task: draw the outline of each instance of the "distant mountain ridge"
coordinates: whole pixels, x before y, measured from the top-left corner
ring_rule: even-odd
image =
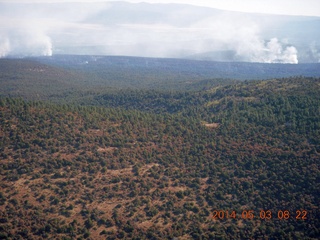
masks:
[[[160,4],[117,2],[101,3],[40,3],[34,4],[0,3],[0,15],[12,22],[19,22],[19,26],[3,25],[1,32],[3,38],[0,42],[0,56],[31,56],[61,54],[94,55],[113,55],[173,58],[187,58],[204,60],[258,62],[283,63],[318,63],[320,59],[320,17],[292,16],[242,13],[181,4]]]

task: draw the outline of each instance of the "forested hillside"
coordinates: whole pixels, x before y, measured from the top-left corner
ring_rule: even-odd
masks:
[[[222,78],[215,78],[211,76],[213,69],[203,73],[195,66],[193,70],[186,68],[182,69],[183,60],[174,60],[178,66],[171,68],[169,60],[161,60],[167,64],[157,63],[157,60],[144,58],[112,58],[102,57],[101,62],[99,57],[81,56],[60,56],[60,57],[49,59],[42,58],[22,59],[0,59],[0,96],[21,97],[27,100],[48,100],[57,102],[79,100],[79,98],[97,93],[103,93],[121,89],[131,89],[140,90],[153,89],[169,91],[190,91],[207,89],[213,86],[225,85],[237,82],[237,80]],[[146,66],[144,62],[153,61],[153,67]],[[87,60],[92,61],[89,65]],[[225,74],[217,74],[222,76]]]
[[[118,95],[120,90],[146,91],[148,90],[151,98],[154,91],[170,94],[170,92],[178,92],[182,93],[206,90],[214,87],[234,84],[247,80],[262,80],[296,76],[315,77],[320,77],[320,64],[273,64],[251,63],[199,61],[189,60],[133,57],[56,55],[51,57],[38,57],[19,59],[0,59],[0,96],[21,97],[26,100],[48,100],[52,102],[77,102],[84,98],[84,104],[88,103],[87,99],[97,94],[109,94]]]
[[[68,99],[61,99],[60,104],[41,101],[27,101],[19,98],[1,97],[0,102],[0,238],[5,239],[171,239],[303,239],[318,239],[320,226],[319,198],[320,120],[320,78],[293,77],[266,81],[231,82],[227,84],[204,85],[191,91],[133,90],[91,91],[84,96],[77,94]]]
[[[43,64],[36,61],[23,59],[0,59],[0,96],[21,97],[30,100],[52,100],[58,93],[61,97],[61,94],[67,95],[71,92],[78,91],[88,86],[88,78],[81,74],[79,74],[73,71],[69,71],[64,69]]]
[[[55,55],[51,57],[46,57],[30,58],[42,63],[54,66],[78,71],[82,73],[90,74],[91,78],[102,79],[112,85],[125,88],[160,88],[168,90],[173,88],[180,89],[185,86],[181,83],[199,81],[199,80],[216,78],[244,80],[253,80],[297,76],[316,77],[320,76],[320,63],[298,64],[271,64],[261,63],[239,62],[198,61],[192,60],[169,58],[154,58],[138,57],[116,56],[60,55]]]

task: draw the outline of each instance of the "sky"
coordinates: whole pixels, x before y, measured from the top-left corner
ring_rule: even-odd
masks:
[[[296,15],[315,16],[320,16],[320,0],[142,0],[125,0],[128,2],[136,3],[140,2],[159,3],[176,3],[189,4],[209,7],[227,10],[247,12],[267,13],[276,14]],[[92,0],[94,1],[86,0],[0,0],[0,2],[43,2],[99,2],[110,2],[110,0]]]
[[[171,5],[121,4],[114,4],[107,0],[76,0],[72,1],[46,0],[0,0],[0,57],[15,56],[50,56],[56,54],[122,55],[130,56],[161,57],[212,58],[216,59],[240,61],[275,63],[297,63],[301,60],[320,63],[320,18],[292,17],[287,17],[275,15],[239,14],[239,12],[249,12],[306,16],[320,16],[320,0],[170,0],[143,0],[149,3],[174,3],[194,5],[235,11],[217,11],[213,9],[194,7],[186,5],[177,6]],[[32,4],[24,5],[18,3],[75,3],[70,5],[60,4]],[[141,3],[141,0],[126,0],[126,2]],[[77,4],[74,2],[85,2],[88,4]]]

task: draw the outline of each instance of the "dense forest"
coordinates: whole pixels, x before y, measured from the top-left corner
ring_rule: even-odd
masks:
[[[0,239],[318,239],[320,235],[319,189],[320,129],[320,79],[311,77],[294,77],[269,80],[241,81],[220,79],[195,81],[191,87],[182,90],[109,88],[81,90],[85,80],[78,83],[73,80],[71,71],[65,70],[52,84],[58,88],[52,89],[39,77],[33,78],[35,71],[29,76],[1,75],[1,86],[9,89],[15,80],[16,87],[9,94],[1,93],[0,110]],[[19,96],[19,80],[27,88]],[[48,68],[52,74],[55,68],[42,64],[42,69]],[[71,86],[68,93],[60,91],[67,85]],[[35,79],[39,84],[32,84],[25,79]],[[21,69],[31,69],[23,61]],[[42,92],[42,98],[33,97]]]

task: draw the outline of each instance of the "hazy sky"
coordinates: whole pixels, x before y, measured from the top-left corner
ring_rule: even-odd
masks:
[[[204,6],[229,10],[248,12],[270,13],[277,14],[300,15],[316,16],[320,16],[320,0],[141,0],[127,0],[127,2],[132,2],[136,3],[138,2],[161,3],[181,3]],[[110,0],[0,0],[0,2],[95,2],[110,2]]]
[[[116,1],[106,0],[63,0],[0,0],[0,57],[13,56],[33,56],[59,54],[120,55],[155,57],[183,57],[212,56],[229,60],[273,63],[277,62],[288,63],[297,63],[302,59],[313,62],[320,62],[320,18],[279,16],[275,15],[247,14],[181,5],[158,5],[111,3]],[[132,3],[174,3],[198,5],[227,10],[242,12],[271,13],[275,14],[320,16],[320,0],[169,0],[123,0]],[[32,4],[24,5],[18,3],[48,3],[50,2],[65,3],[72,2],[76,4]],[[87,2],[87,4],[78,4],[74,2]]]

